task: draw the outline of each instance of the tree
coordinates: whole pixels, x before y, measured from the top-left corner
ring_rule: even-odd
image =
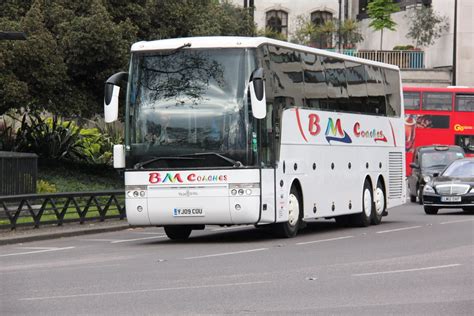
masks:
[[[382,50],[383,42],[383,30],[386,29],[393,31],[395,30],[396,23],[391,19],[391,14],[395,13],[399,11],[399,6],[394,3],[393,4],[393,0],[371,0],[368,4],[367,8],[367,12],[371,21],[368,25],[373,28],[377,31],[379,30],[381,31],[380,44],[380,50]]]
[[[332,20],[328,21],[321,25],[315,25],[307,16],[301,15],[296,18],[296,29],[292,37],[292,42],[304,45],[315,46],[323,48],[332,48],[332,39],[335,38],[337,42],[341,41],[343,48],[353,48],[355,45],[363,40],[362,35],[359,30],[359,26],[356,21],[349,19],[340,24]],[[337,31],[340,25],[341,32]],[[338,37],[340,33],[341,38]]]
[[[418,47],[424,47],[433,45],[438,38],[440,38],[443,33],[449,30],[449,24],[447,16],[440,16],[430,7],[423,7],[423,8],[414,10],[409,16],[409,29],[407,36],[415,41],[415,45]]]

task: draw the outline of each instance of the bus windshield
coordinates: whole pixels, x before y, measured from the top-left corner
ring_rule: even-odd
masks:
[[[229,161],[236,161],[244,165],[251,164],[251,154],[249,136],[249,116],[245,89],[251,73],[252,50],[240,49],[180,49],[173,51],[145,52],[135,53],[132,57],[129,85],[128,112],[130,119],[128,123],[127,143],[130,147],[130,156],[132,165],[151,158],[159,162],[167,161],[164,166],[172,167],[174,157],[179,161],[177,167],[187,167],[185,163],[192,163],[192,167],[200,166],[205,167],[228,166]],[[184,156],[190,155],[201,158],[180,160]],[[149,167],[158,167],[160,163],[155,163]]]

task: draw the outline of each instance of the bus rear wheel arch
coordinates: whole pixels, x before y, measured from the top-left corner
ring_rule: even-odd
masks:
[[[292,184],[288,198],[288,221],[281,223],[275,224],[274,229],[275,234],[279,237],[284,238],[289,238],[293,237],[297,234],[299,229],[302,228],[303,208],[302,198],[301,187],[297,181]]]
[[[374,193],[374,206],[372,211],[371,220],[371,224],[376,225],[380,224],[383,216],[386,211],[386,192],[385,185],[384,181],[382,177],[380,177],[377,182],[377,184]]]
[[[350,215],[350,221],[352,225],[361,227],[365,227],[371,224],[372,215],[374,211],[374,206],[373,191],[371,182],[369,177],[367,177],[364,182],[362,193],[362,209],[360,213]]]

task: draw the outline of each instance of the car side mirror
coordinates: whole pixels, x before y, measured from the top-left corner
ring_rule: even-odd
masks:
[[[413,169],[419,169],[420,168],[418,164],[413,162],[411,164],[410,162],[410,167]]]
[[[262,119],[266,117],[266,100],[265,89],[263,68],[259,68],[254,70],[250,78],[249,86],[251,103],[252,111],[253,116],[258,119]]]
[[[433,177],[438,177],[439,175],[439,173],[435,172],[434,174],[433,172]]]
[[[105,84],[104,101],[104,118],[106,123],[110,123],[116,121],[118,117],[119,97],[120,88],[119,84],[123,81],[128,81],[128,73],[124,72],[120,72],[115,74],[108,78]]]

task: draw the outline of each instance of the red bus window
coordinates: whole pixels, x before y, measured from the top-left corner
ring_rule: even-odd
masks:
[[[450,93],[432,92],[426,92],[424,93],[423,94],[423,101],[422,108],[425,110],[448,111],[452,111],[452,94]]]
[[[474,153],[474,135],[455,135],[455,144],[463,148],[466,154],[471,155],[473,155]]]
[[[455,110],[457,111],[474,112],[474,94],[470,95],[466,95],[458,94],[456,96]]]
[[[403,93],[404,97],[404,101],[405,109],[412,110],[419,110],[420,102],[420,93],[416,92],[405,92]]]

